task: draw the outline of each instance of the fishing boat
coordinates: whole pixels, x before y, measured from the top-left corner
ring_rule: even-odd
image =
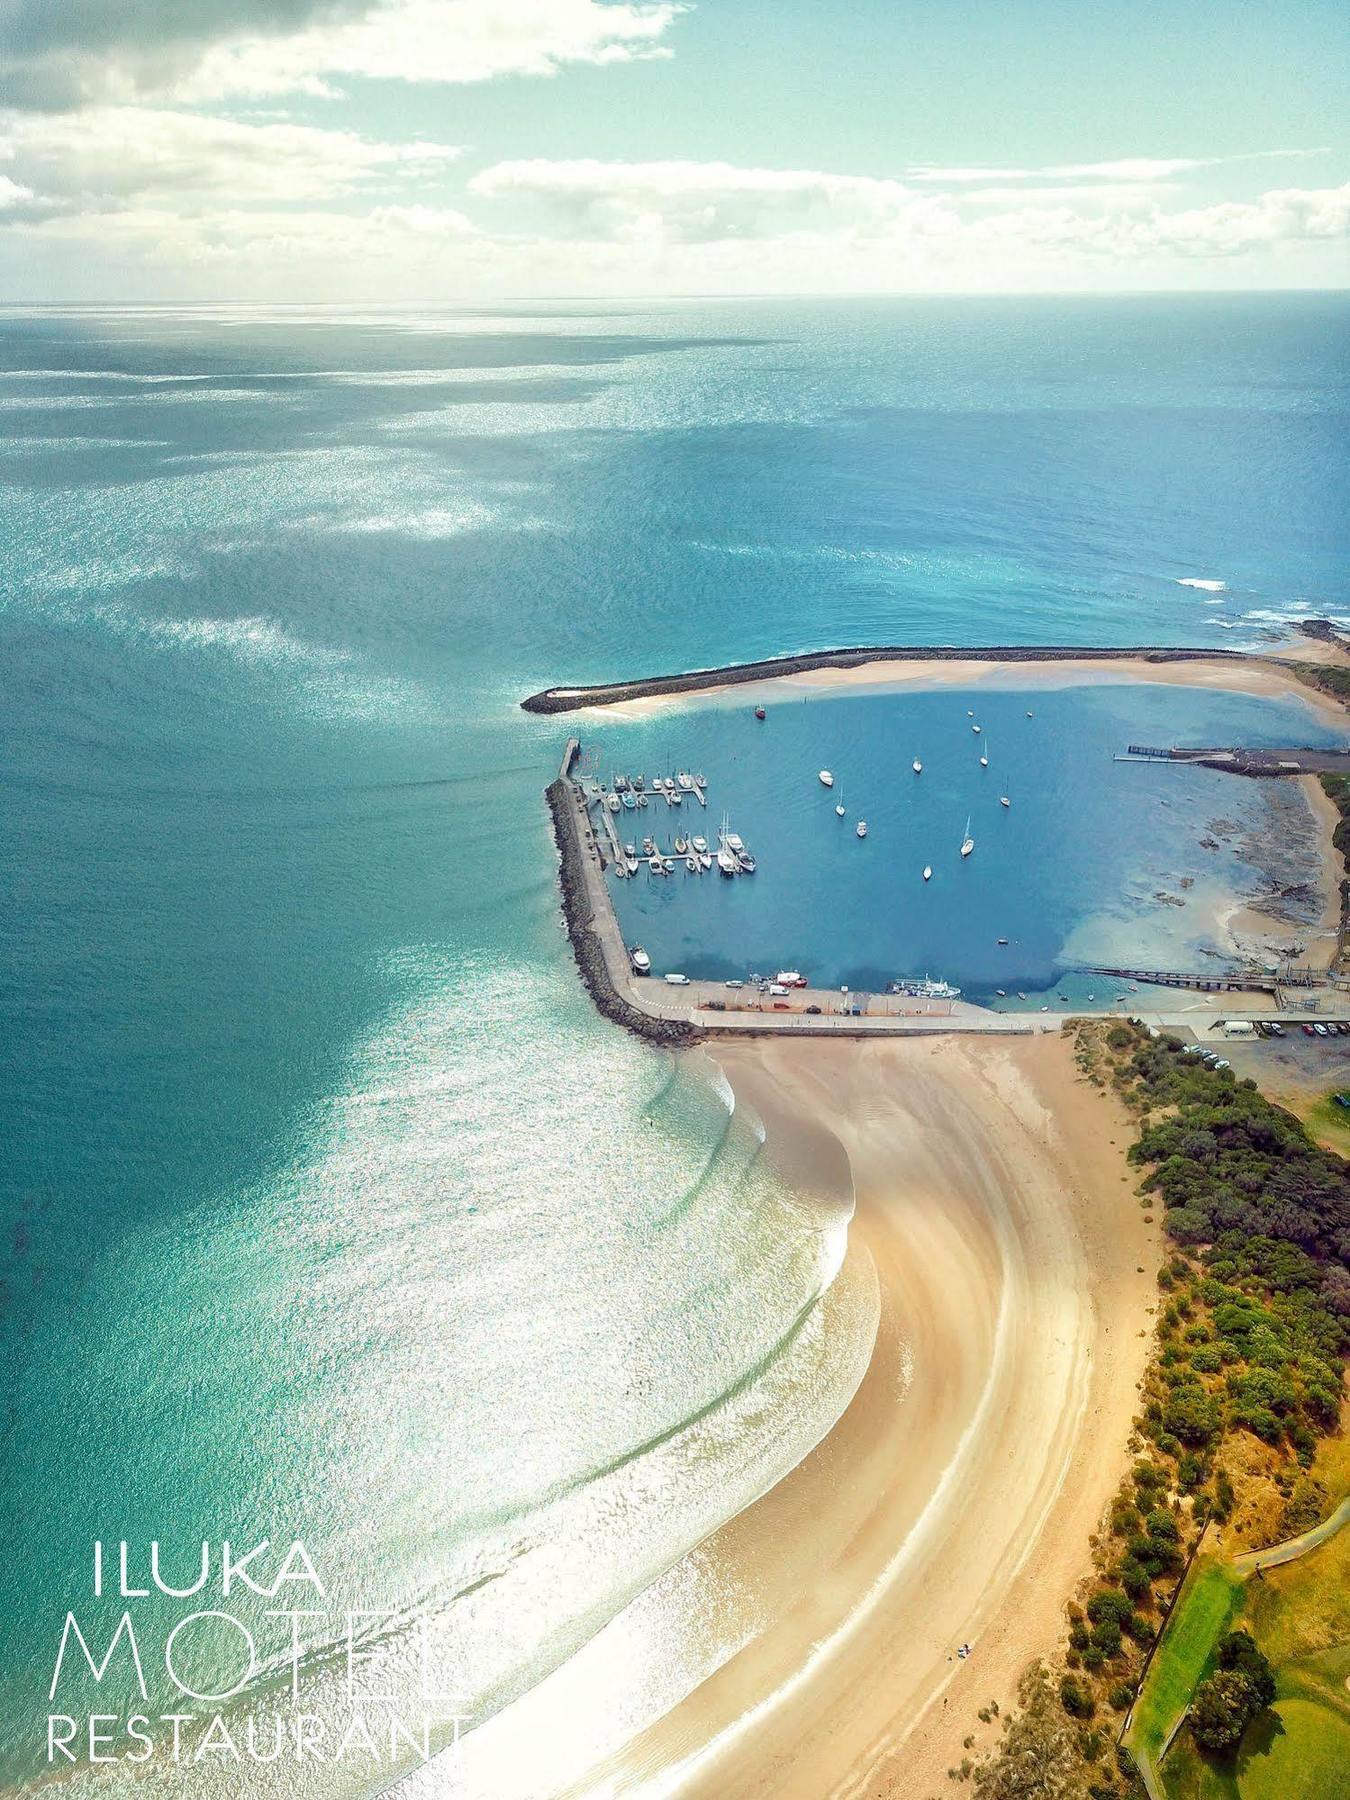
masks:
[[[834,783],[834,778],[832,772],[827,769],[821,769],[818,778],[821,784],[827,788],[833,787]]]
[[[925,865],[922,874],[922,879],[927,883],[932,877],[932,869],[930,865]]]
[[[649,954],[640,946],[634,946],[630,952],[630,957],[634,970],[639,974],[646,974],[650,972],[651,964]]]
[[[912,764],[913,772],[917,775],[922,773],[923,767],[921,760],[916,757]]]
[[[963,859],[970,856],[975,846],[970,829],[970,818],[968,815],[963,841],[960,848],[960,854]]]
[[[856,830],[856,834],[858,838],[865,838],[869,832],[866,820],[860,820],[857,825]]]

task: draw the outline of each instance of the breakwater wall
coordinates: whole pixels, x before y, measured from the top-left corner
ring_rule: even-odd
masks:
[[[700,670],[635,678],[627,681],[583,687],[550,687],[520,701],[523,711],[552,714],[647,697],[678,694],[747,683],[826,668],[854,668],[877,662],[976,662],[1031,664],[1061,661],[1114,661],[1128,659],[1159,663],[1211,662],[1252,663],[1264,660],[1244,653],[1220,648],[1040,646],[914,646],[880,645],[825,649]]]
[[[673,1048],[700,1043],[704,1034],[690,1022],[658,1018],[635,1007],[616,984],[596,923],[586,860],[588,851],[581,838],[577,793],[568,773],[577,749],[571,741],[559,775],[545,790],[559,856],[559,877],[564,920],[580,975],[601,1015],[655,1044]]]

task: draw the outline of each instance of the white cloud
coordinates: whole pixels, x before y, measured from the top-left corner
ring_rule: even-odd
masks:
[[[907,180],[945,185],[1080,181],[1153,185],[1173,181],[1178,175],[1245,162],[1323,156],[1329,152],[1324,148],[1244,152],[1224,156],[1178,158],[1132,157],[1092,162],[1031,167],[947,167],[936,165],[915,165],[904,172]]]
[[[1347,188],[1273,190],[1253,199],[1165,212],[1150,198],[1150,190],[1126,182],[1061,189],[960,189],[930,196],[894,180],[802,170],[781,170],[681,161],[639,163],[537,159],[502,163],[480,172],[469,183],[470,192],[485,198],[525,195],[550,204],[577,226],[605,238],[688,243],[809,233],[852,243],[877,242],[896,248],[936,240],[968,246],[997,241],[1121,256],[1160,252],[1194,256],[1224,256],[1285,241],[1340,237],[1347,234]],[[1108,165],[1116,171],[1158,165],[1145,158]]]
[[[137,0],[80,0],[71,7],[46,0],[18,0],[30,28],[9,33],[9,53],[0,56],[4,97],[14,103],[46,105],[161,97],[197,102],[229,96],[261,97],[294,92],[330,96],[349,78],[381,78],[423,83],[472,84],[510,75],[551,76],[568,65],[628,62],[669,54],[662,40],[684,7],[679,0],[292,0],[278,6],[257,0],[176,0],[169,6]]]
[[[650,235],[655,231],[687,241],[772,234],[775,230],[812,225],[893,227],[905,221],[915,229],[941,231],[956,226],[957,218],[940,202],[890,179],[686,161],[614,163],[591,160],[555,161],[539,159],[499,163],[479,173],[469,183],[470,193],[489,198],[523,194],[549,202],[603,235]]]
[[[352,131],[322,129],[290,123],[253,123],[162,109],[99,106],[72,113],[12,112],[0,119],[0,153],[19,178],[35,208],[100,208],[134,199],[190,205],[227,196],[231,201],[294,202],[343,196],[379,179],[402,178],[440,171],[460,153],[455,146],[417,141],[390,144],[367,140]]]

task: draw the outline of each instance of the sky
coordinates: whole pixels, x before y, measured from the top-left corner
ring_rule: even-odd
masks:
[[[1350,287],[1350,10],[1321,0],[844,0],[159,0],[0,0],[0,300],[13,302],[210,301],[473,301],[477,298],[797,293],[1071,292]]]

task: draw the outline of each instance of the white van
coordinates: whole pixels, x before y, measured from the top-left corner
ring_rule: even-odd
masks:
[[[789,987],[779,982],[774,982],[769,985],[768,992],[772,997],[787,997],[790,991]]]
[[[682,973],[672,973],[665,974],[664,980],[668,985],[682,986],[690,984],[690,978]]]

